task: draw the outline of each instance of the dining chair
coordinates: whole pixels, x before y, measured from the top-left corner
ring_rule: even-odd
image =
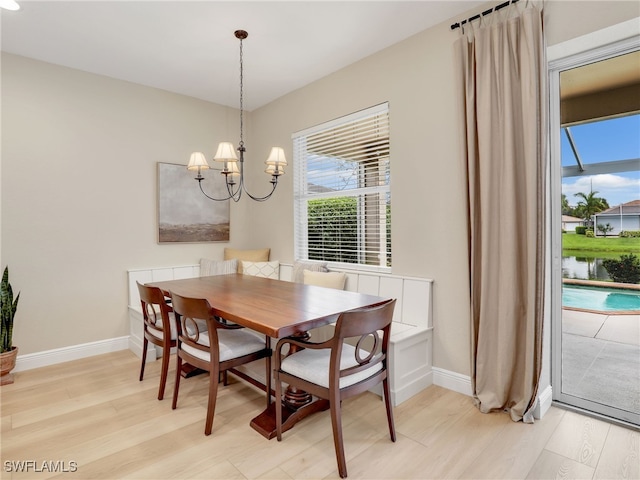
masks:
[[[283,382],[329,401],[335,449],[340,477],[347,478],[347,471],[342,433],[341,408],[342,400],[363,393],[382,382],[390,439],[395,442],[396,438],[390,394],[387,354],[394,307],[397,300],[393,299],[377,306],[364,308],[342,313],[338,318],[333,338],[320,343],[289,337],[278,341],[275,351],[275,365],[274,369],[276,400],[281,399]],[[282,408],[276,408],[276,430],[278,442],[282,440]],[[355,347],[351,344],[355,340]]]
[[[160,288],[143,285],[137,282],[138,289],[142,307],[143,317],[143,342],[142,359],[139,380],[143,381],[146,362],[147,351],[149,342],[163,348],[162,356],[161,375],[158,396],[159,401],[163,399],[167,379],[170,355],[170,350],[177,345],[177,332],[174,314],[172,309]]]
[[[171,292],[172,303],[177,320],[178,341],[177,348],[177,366],[172,408],[176,410],[181,377],[180,372],[183,361],[209,373],[209,392],[205,431],[205,435],[211,434],[215,410],[220,373],[223,372],[226,386],[226,372],[230,371],[266,391],[267,407],[271,402],[271,350],[269,337],[262,335],[216,316],[209,302],[205,299],[185,297]],[[265,358],[266,368],[266,385],[233,368]],[[197,319],[204,319],[207,323],[207,330],[203,331],[198,326]]]

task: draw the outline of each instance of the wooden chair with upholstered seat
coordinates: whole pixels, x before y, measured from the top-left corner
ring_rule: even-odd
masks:
[[[390,394],[387,360],[391,324],[396,300],[395,299],[378,306],[349,311],[341,314],[337,321],[333,337],[327,341],[319,343],[296,339],[291,337],[282,339],[278,342],[275,352],[275,385],[276,399],[282,399],[282,382],[310,393],[315,396],[329,401],[333,432],[339,474],[344,479],[347,475],[341,420],[341,402],[345,399],[362,393],[382,382],[390,437],[394,443],[396,438]],[[276,408],[276,428],[278,441],[282,440],[282,408]],[[345,341],[349,339],[356,340],[355,347]],[[284,346],[290,347],[283,355]]]
[[[168,372],[170,353],[171,348],[177,346],[177,332],[174,314],[161,289],[144,285],[137,282],[138,289],[142,307],[143,317],[143,343],[142,360],[139,379],[142,382],[144,375],[147,352],[149,342],[163,348],[162,357],[161,374],[158,395],[158,399],[162,401],[164,393]]]
[[[226,321],[216,316],[208,300],[181,296],[172,292],[171,294],[174,311],[178,320],[177,370],[173,398],[172,409],[176,409],[181,377],[180,372],[183,361],[209,373],[209,393],[207,415],[205,425],[205,435],[211,434],[217,396],[217,390],[221,372],[225,374],[230,371],[266,391],[267,407],[271,402],[271,350],[269,337],[262,335],[238,325]],[[263,384],[243,373],[233,370],[233,368],[264,358],[266,365],[266,385]],[[207,330],[203,332],[198,326],[197,319],[204,319],[207,323]]]

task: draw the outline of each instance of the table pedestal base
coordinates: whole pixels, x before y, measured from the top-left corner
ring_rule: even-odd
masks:
[[[204,370],[197,368],[192,365],[185,362],[185,363],[182,364],[181,372],[181,376],[184,378],[191,378],[191,377],[199,375],[203,373],[207,373]]]
[[[329,409],[329,401],[322,399],[318,399],[298,409],[291,409],[285,405],[282,412],[283,418],[282,431],[284,432],[290,429],[299,421],[314,413]],[[269,440],[277,436],[276,427],[276,422],[275,413],[276,403],[274,402],[258,416],[253,419],[250,424],[252,428]]]

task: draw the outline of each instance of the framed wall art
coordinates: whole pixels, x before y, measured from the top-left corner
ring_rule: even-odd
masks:
[[[187,243],[202,242],[214,242],[229,241],[230,221],[230,206],[228,201],[218,202],[210,200],[203,195],[194,179],[195,173],[187,170],[185,165],[172,164],[158,162],[158,239],[159,243],[170,243],[183,242]],[[222,197],[226,195],[226,188],[224,182],[208,182],[208,187],[213,189],[209,194],[213,196]],[[217,173],[214,169],[210,173]]]

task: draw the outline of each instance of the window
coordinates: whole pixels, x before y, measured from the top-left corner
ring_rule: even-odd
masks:
[[[376,267],[387,270],[391,267],[391,214],[388,104],[385,103],[294,134],[294,176],[295,251],[297,259],[320,260],[341,264]]]

